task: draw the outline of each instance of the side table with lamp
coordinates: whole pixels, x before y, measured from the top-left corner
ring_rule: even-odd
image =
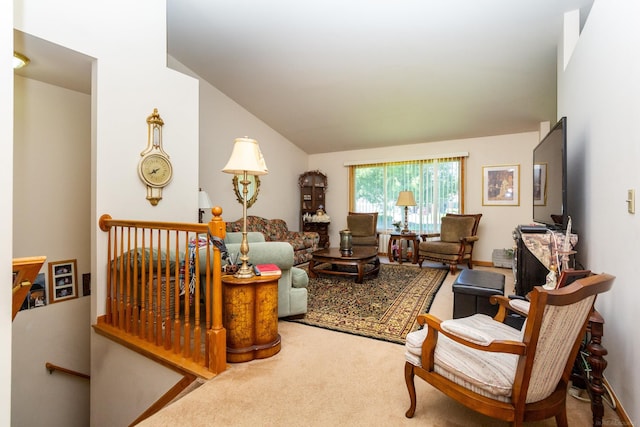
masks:
[[[418,262],[418,239],[416,234],[410,231],[408,223],[408,207],[417,205],[412,191],[400,191],[397,199],[396,206],[404,207],[404,227],[400,233],[391,233],[389,240],[387,252],[389,261],[397,260],[401,265],[404,259],[414,264]],[[406,246],[404,256],[403,253],[403,241],[406,241]]]
[[[247,175],[263,175],[269,172],[256,140],[245,137],[235,139],[232,154],[223,172],[241,176],[243,212],[242,240],[240,246],[240,257],[241,265],[235,275],[226,275],[222,277],[223,293],[223,324],[227,332],[227,362],[243,362],[259,358],[267,358],[279,352],[281,347],[281,340],[278,331],[278,280],[281,275],[256,276],[249,262],[249,247],[246,231],[248,186],[251,182]]]

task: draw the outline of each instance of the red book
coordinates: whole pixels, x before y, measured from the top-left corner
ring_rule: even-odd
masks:
[[[271,276],[280,275],[281,271],[279,267],[275,264],[258,264],[256,265],[255,266],[256,274],[263,276]]]

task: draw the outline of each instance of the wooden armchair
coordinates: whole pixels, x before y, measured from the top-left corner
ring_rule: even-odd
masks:
[[[530,294],[530,306],[526,323],[521,331],[502,324],[510,301],[502,296],[491,297],[492,302],[500,303],[500,310],[494,319],[480,313],[466,318],[442,321],[429,314],[418,315],[418,321],[425,328],[408,334],[406,339],[405,368],[405,379],[410,398],[410,407],[405,416],[412,418],[416,410],[415,375],[472,410],[519,426],[524,422],[555,417],[558,426],[567,426],[566,395],[573,365],[597,294],[608,291],[612,286],[615,277],[607,274],[599,274],[580,279],[562,289],[548,290],[536,286]]]
[[[455,274],[458,264],[467,263],[469,269],[472,269],[472,255],[474,243],[478,240],[477,231],[482,214],[447,214],[442,218],[441,233],[421,234],[422,241],[418,245],[418,264],[422,267],[423,260],[429,260],[445,264],[449,264],[451,273]],[[438,239],[432,240],[437,237]]]

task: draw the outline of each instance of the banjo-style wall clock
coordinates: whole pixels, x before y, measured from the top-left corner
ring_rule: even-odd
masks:
[[[164,123],[155,107],[153,113],[147,118],[148,130],[148,140],[146,149],[140,153],[141,157],[138,166],[138,172],[141,179],[147,186],[147,200],[155,207],[162,198],[162,189],[171,181],[173,172],[169,156],[164,150],[162,146],[162,127]]]

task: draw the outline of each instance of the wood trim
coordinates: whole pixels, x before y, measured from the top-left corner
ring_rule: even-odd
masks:
[[[106,322],[105,316],[99,316],[97,324],[93,325],[95,332],[124,346],[158,363],[183,375],[191,374],[206,379],[210,379],[216,376],[216,373],[212,372],[206,367],[192,361],[179,354],[174,353],[172,350],[166,350],[147,341],[128,334],[121,330],[112,326]]]
[[[129,425],[134,426],[158,412],[168,404],[177,396],[188,387],[196,380],[196,376],[189,374],[185,374],[185,376],[181,379],[171,388]]]

